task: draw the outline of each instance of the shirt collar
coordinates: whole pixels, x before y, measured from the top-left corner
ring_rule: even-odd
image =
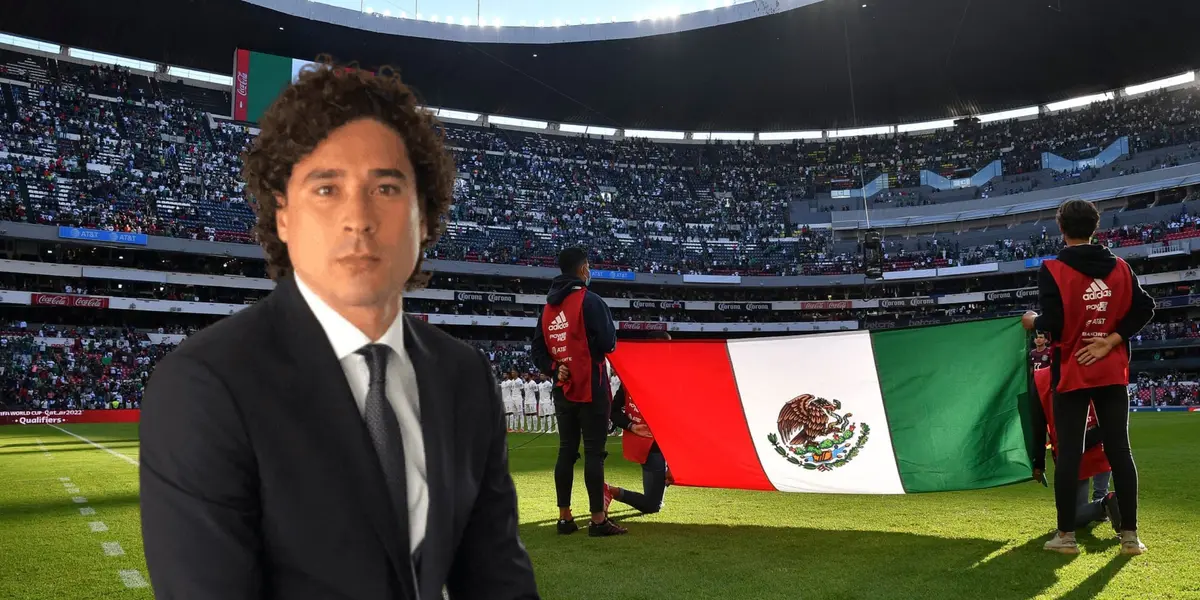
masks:
[[[372,343],[380,343],[388,346],[399,355],[404,356],[403,313],[402,303],[394,321],[378,340],[371,340],[365,334],[326,303],[302,281],[298,275],[294,275],[298,290],[326,334],[339,361],[353,354],[362,347]]]

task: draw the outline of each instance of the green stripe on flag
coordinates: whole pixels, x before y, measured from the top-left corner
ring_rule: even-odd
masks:
[[[258,52],[250,52],[247,102],[247,116],[250,121],[257,122],[263,113],[287,85],[291,84],[292,72],[292,59]]]
[[[1023,405],[1028,402],[1026,336],[1019,319],[1006,318],[959,324],[871,333],[878,375],[901,481],[907,493],[987,488],[1029,479],[1032,467],[1027,452]]]

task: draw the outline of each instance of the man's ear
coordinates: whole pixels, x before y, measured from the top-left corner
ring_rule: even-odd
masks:
[[[276,223],[277,235],[284,244],[288,244],[288,215],[286,199],[283,194],[275,194],[274,197],[276,204],[275,217]]]

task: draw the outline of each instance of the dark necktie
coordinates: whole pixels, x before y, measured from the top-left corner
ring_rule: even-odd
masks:
[[[412,561],[406,482],[406,465],[401,433],[396,415],[386,396],[386,376],[388,360],[392,352],[391,348],[382,344],[369,344],[356,351],[365,357],[369,371],[369,385],[363,413],[363,417],[379,460],[395,514],[402,552],[402,563],[410,566],[410,572],[398,574],[401,578],[407,577],[415,586],[416,580]]]

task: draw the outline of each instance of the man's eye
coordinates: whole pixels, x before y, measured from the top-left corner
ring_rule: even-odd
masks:
[[[318,187],[315,191],[316,195],[321,196],[332,196],[335,190],[333,186],[328,185]]]
[[[378,187],[378,192],[383,195],[391,195],[396,194],[400,192],[400,188],[398,186],[391,184],[383,184]]]

